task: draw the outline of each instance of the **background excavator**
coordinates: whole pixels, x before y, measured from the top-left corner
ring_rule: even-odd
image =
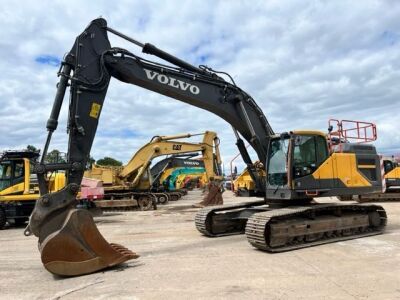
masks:
[[[385,175],[386,183],[386,191],[392,191],[390,190],[400,191],[400,163],[393,157],[384,157],[383,159]]]
[[[214,157],[214,167],[213,172],[207,171],[204,162],[204,158],[200,157],[199,158],[179,157],[175,156],[169,157],[160,161],[152,167],[150,171],[153,179],[152,189],[173,191],[179,189],[186,189],[188,186],[190,190],[195,187],[202,187],[206,185],[211,177],[219,181],[223,180],[220,155],[218,149],[216,149]]]
[[[173,170],[167,181],[170,190],[185,188],[185,184],[189,183],[190,179],[197,180],[201,182],[201,186],[205,186],[204,185],[203,183],[207,183],[208,182],[204,177],[205,174],[204,169],[200,168],[175,168],[177,169]],[[218,180],[222,180],[221,176]]]
[[[235,195],[241,197],[265,197],[265,190],[257,190],[254,182],[247,168],[246,167],[243,171],[232,180],[231,188]],[[254,163],[254,167],[257,172],[259,177],[266,177],[265,169],[262,163],[258,161]]]
[[[178,200],[183,194],[183,192],[177,191],[159,191],[152,189],[152,178],[150,170],[151,163],[154,158],[167,155],[180,154],[200,153],[201,154],[206,172],[206,179],[212,176],[220,176],[218,172],[220,163],[219,144],[219,140],[215,132],[208,131],[197,134],[185,134],[170,136],[157,136],[152,138],[150,142],[146,144],[137,151],[126,165],[122,167],[100,166],[95,165],[90,169],[84,173],[84,177],[99,180],[103,183],[104,193],[104,199],[94,201],[97,207],[106,210],[135,208],[139,206],[141,210],[147,210],[152,208],[155,202],[165,203],[169,200]],[[203,135],[203,140],[197,143],[193,142],[185,142],[181,140]]]
[[[19,151],[13,150],[3,152],[0,156],[0,229],[4,228],[7,222],[11,222],[17,226],[25,223],[28,219],[35,205],[36,200],[39,198],[39,190],[36,176],[31,172],[34,165],[40,155],[38,151],[23,150]],[[47,181],[49,185],[49,191],[52,192],[59,190],[65,186],[65,175],[59,174],[52,174],[48,177]]]
[[[396,160],[394,156],[391,157],[383,157],[383,165],[384,177],[385,181],[384,184],[385,188],[384,188],[382,193],[377,193],[362,195],[357,195],[351,199],[361,202],[384,201],[400,201],[400,163]]]
[[[167,190],[172,190],[176,189],[176,186],[171,185],[171,180],[172,173],[176,170],[189,169],[198,170],[200,169],[203,173],[202,177],[206,177],[204,166],[204,162],[200,159],[193,158],[196,156],[196,154],[192,155],[174,155],[166,158],[158,162],[153,166],[151,168],[150,172],[153,179],[152,188],[158,190],[162,191]],[[215,174],[222,173],[219,171],[214,171]],[[204,183],[207,180],[203,179]]]
[[[42,262],[47,270],[57,275],[77,275],[86,274],[136,258],[137,254],[120,245],[108,243],[101,235],[87,211],[75,208],[76,197],[88,158],[111,77],[187,103],[212,112],[228,122],[233,128],[238,148],[257,187],[266,191],[264,200],[255,202],[202,209],[196,216],[196,228],[206,236],[218,236],[245,232],[250,243],[259,249],[276,252],[382,233],[386,224],[386,212],[381,206],[369,204],[319,204],[311,201],[316,197],[372,193],[382,188],[379,158],[373,145],[347,144],[341,152],[330,153],[325,134],[318,131],[300,130],[275,134],[262,111],[250,95],[237,86],[231,77],[226,73],[215,71],[205,66],[196,67],[159,49],[150,43],[143,44],[109,27],[103,18],[92,21],[76,39],[72,48],[66,55],[59,72],[60,79],[51,114],[47,124],[48,134],[43,153],[43,157],[47,152],[52,135],[58,124],[58,118],[67,86],[70,91],[68,127],[69,137],[67,162],[62,164],[45,164],[43,158],[35,167],[42,196],[37,202],[24,234],[38,236]],[[167,65],[144,59],[124,49],[111,47],[107,36],[108,31],[140,47],[144,53],[154,55],[171,64]],[[66,187],[60,191],[49,194],[44,175],[49,170],[65,170],[67,177]],[[261,179],[254,170],[253,164],[242,137],[253,147],[260,161],[264,163],[267,176]],[[370,172],[362,173],[363,166],[368,166]],[[220,76],[227,76],[228,81]]]

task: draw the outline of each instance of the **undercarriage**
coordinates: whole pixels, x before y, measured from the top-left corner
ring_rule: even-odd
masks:
[[[333,242],[379,234],[384,231],[387,221],[386,212],[381,206],[373,204],[345,204],[335,203],[325,204],[311,203],[307,205],[279,208],[271,207],[263,201],[257,201],[240,204],[214,207],[200,210],[195,217],[196,228],[203,234],[210,237],[215,237],[245,233],[250,244],[259,249],[270,252],[278,252],[291,250]]]
[[[156,210],[157,208],[157,204],[165,204],[171,201],[176,201],[180,199],[184,194],[185,196],[185,191],[167,192],[144,192],[116,191],[110,192],[105,190],[105,199],[99,200],[94,200],[95,206],[105,212],[112,211],[112,212],[119,211],[142,210],[144,211],[153,209]]]

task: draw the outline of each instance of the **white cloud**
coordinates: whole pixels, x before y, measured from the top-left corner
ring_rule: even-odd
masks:
[[[380,151],[400,153],[400,133],[398,122],[400,99],[400,90],[397,86],[400,79],[400,4],[392,1],[254,1],[250,2],[238,1],[92,1],[24,1],[24,5],[3,1],[0,16],[0,69],[0,149],[21,148],[30,143],[42,148],[45,137],[45,124],[50,112],[55,90],[57,68],[34,62],[39,55],[48,55],[61,58],[71,47],[75,38],[91,20],[99,16],[106,17],[110,26],[143,42],[150,42],[167,51],[194,64],[200,64],[203,58],[210,67],[230,73],[240,87],[250,93],[262,108],[276,132],[305,128],[326,130],[328,118],[356,119],[377,122],[379,139],[376,144]],[[230,125],[210,113],[134,86],[123,84],[114,80],[110,86],[92,153],[97,159],[108,154],[126,162],[137,149],[154,135],[216,130],[221,138],[221,149],[226,163],[237,153]],[[67,98],[66,97],[58,131],[51,146],[66,151],[67,139],[65,129]],[[111,37],[112,46],[120,46],[140,55],[140,49],[116,37]]]

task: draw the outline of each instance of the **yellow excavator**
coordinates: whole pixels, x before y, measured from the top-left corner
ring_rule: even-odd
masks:
[[[382,166],[384,174],[384,181],[385,179],[384,185],[385,187],[382,193],[377,193],[362,195],[357,195],[354,199],[360,202],[388,201],[400,201],[400,163],[396,160],[394,156],[389,157],[382,157]]]
[[[392,157],[385,157],[387,158],[383,158],[385,177],[386,183],[386,191],[395,190],[397,191],[400,190],[400,163]]]
[[[236,85],[234,80],[225,72],[218,72],[206,66],[194,66],[148,43],[144,44],[108,26],[106,20],[100,18],[92,21],[76,39],[71,49],[66,55],[58,73],[60,77],[50,117],[46,125],[48,132],[41,161],[33,168],[38,177],[41,198],[37,201],[24,234],[38,236],[42,263],[47,270],[54,274],[67,276],[87,274],[137,258],[137,254],[118,244],[109,244],[99,232],[89,212],[76,208],[76,198],[90,152],[111,77],[178,100],[214,113],[232,126],[237,145],[245,163],[258,189],[265,189],[265,199],[258,201],[204,208],[197,213],[195,219],[196,228],[204,235],[214,237],[245,233],[250,244],[259,249],[270,252],[286,251],[333,242],[379,234],[384,231],[387,220],[386,211],[377,204],[321,203],[314,201],[314,197],[323,197],[372,193],[382,189],[382,178],[379,157],[374,146],[348,143],[340,151],[330,152],[326,137],[323,132],[311,130],[296,130],[275,134],[261,109],[250,95]],[[46,164],[43,159],[47,152],[53,133],[57,127],[62,104],[68,86],[70,91],[68,121],[69,140],[67,162],[60,164]],[[108,39],[108,33],[114,34],[140,47],[144,53],[157,56],[169,65],[147,60],[127,50],[117,47],[112,47]],[[44,176],[48,171],[66,170],[66,188],[50,194]],[[244,139],[250,144],[265,168],[266,176],[261,177],[255,172],[252,159],[246,149]]]
[[[264,190],[257,190],[255,183],[252,178],[247,168],[245,168],[232,182],[232,189],[236,196],[243,197],[262,197],[266,194]],[[262,163],[257,160],[254,165],[254,168],[259,175],[259,177],[266,177],[265,169]]]
[[[28,219],[34,207],[36,201],[39,197],[39,190],[36,175],[31,173],[32,167],[40,155],[38,151],[23,150],[19,151],[15,150],[9,150],[3,152],[0,156],[0,229],[4,228],[7,222],[12,223],[18,226],[24,224]],[[51,174],[47,179],[49,191],[54,192],[63,188],[65,184],[65,176],[62,172],[55,174]]]
[[[126,165],[122,167],[110,167],[93,165],[92,168],[84,173],[84,177],[99,180],[103,182],[104,192],[104,199],[100,200],[95,200],[96,207],[106,210],[135,208],[139,206],[141,210],[146,210],[150,209],[154,206],[154,202],[165,203],[169,200],[178,200],[183,194],[178,191],[157,191],[152,189],[152,177],[150,171],[150,165],[153,159],[160,156],[181,154],[200,153],[204,162],[206,183],[211,176],[221,176],[218,172],[220,163],[219,140],[216,133],[211,131],[197,134],[184,134],[169,136],[155,136],[146,144],[137,151]],[[180,140],[203,135],[203,139],[200,143],[186,142]]]

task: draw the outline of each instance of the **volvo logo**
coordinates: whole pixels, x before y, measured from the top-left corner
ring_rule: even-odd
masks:
[[[200,163],[195,161],[184,161],[184,164],[191,165],[200,165]]]
[[[153,82],[156,78],[158,82],[162,84],[166,85],[185,91],[189,90],[192,94],[196,95],[200,93],[200,90],[198,86],[177,79],[163,74],[158,73],[158,72],[146,69],[144,69],[145,72],[148,79],[153,80]]]

